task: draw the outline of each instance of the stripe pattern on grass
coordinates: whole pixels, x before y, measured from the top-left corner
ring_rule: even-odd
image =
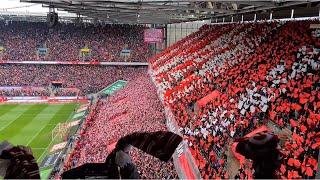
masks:
[[[33,153],[38,160],[42,155],[45,151],[50,143],[52,138],[52,131],[57,124],[68,120],[76,107],[77,107],[77,104],[18,104],[13,105],[9,104],[0,104],[0,141],[7,140],[11,143],[15,145],[22,145],[31,146]]]

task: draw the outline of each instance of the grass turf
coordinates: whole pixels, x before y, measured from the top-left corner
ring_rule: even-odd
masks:
[[[30,146],[36,159],[37,159],[38,163],[44,158],[47,152],[47,147],[51,144],[52,138],[52,131],[58,123],[60,123],[68,121],[73,113],[78,104],[74,103],[70,103],[68,104],[0,104],[0,141],[7,140],[11,143],[15,145],[21,145]]]

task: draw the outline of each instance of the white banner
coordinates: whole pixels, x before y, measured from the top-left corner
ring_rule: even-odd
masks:
[[[74,64],[81,65],[107,65],[111,66],[114,65],[131,66],[147,66],[150,64],[147,62],[91,62],[65,61],[0,61],[0,64],[37,64],[58,65],[56,64],[70,65]]]
[[[55,103],[74,102],[78,102],[87,103],[88,101],[89,100],[85,97],[80,97],[76,96],[72,97],[66,97],[62,96],[58,97],[42,97],[38,96],[32,97],[27,96],[29,97],[3,97],[5,98],[0,97],[2,100],[1,102],[8,103]]]

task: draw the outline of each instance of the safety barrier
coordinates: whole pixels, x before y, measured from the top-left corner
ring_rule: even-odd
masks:
[[[180,179],[201,179],[201,175],[193,157],[190,151],[186,141],[182,141],[178,147],[177,148],[173,156],[174,165]],[[158,90],[158,96],[164,105],[166,120],[166,125],[169,131],[170,131],[182,136],[180,132],[179,131],[179,127],[172,112],[170,108],[165,105],[163,97]],[[153,82],[154,83],[155,83],[153,79],[154,78],[151,78]],[[151,74],[149,68],[149,75]]]
[[[114,66],[147,66],[150,65],[146,62],[97,62],[99,61],[94,62],[90,62],[72,61],[0,61],[0,64],[34,64],[53,65],[95,65]]]
[[[70,97],[68,96],[50,97],[34,96],[35,97],[26,96],[20,97],[0,97],[0,103],[63,103],[76,102],[87,103],[88,101],[89,100],[85,97],[75,96]]]

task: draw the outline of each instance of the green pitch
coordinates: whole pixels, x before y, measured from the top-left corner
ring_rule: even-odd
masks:
[[[67,104],[0,104],[0,142],[6,140],[15,145],[23,145],[31,147],[34,155],[38,162],[42,160],[46,154],[48,150],[52,140],[52,131],[58,123],[60,123],[68,121],[73,113],[78,104],[74,103]]]

